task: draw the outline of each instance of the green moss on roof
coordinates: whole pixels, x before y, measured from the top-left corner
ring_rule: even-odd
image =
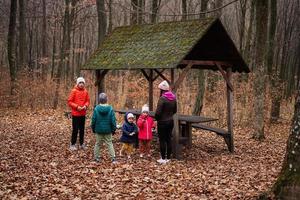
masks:
[[[169,22],[147,25],[136,25],[116,28],[112,33],[112,34],[105,38],[102,46],[95,52],[81,69],[125,69],[160,68],[174,68],[204,34],[209,27],[213,23],[215,19],[208,18],[210,19],[177,22]]]

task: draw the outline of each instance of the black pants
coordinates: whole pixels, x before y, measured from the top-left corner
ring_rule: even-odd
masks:
[[[171,141],[173,126],[173,121],[169,121],[167,122],[158,122],[158,131],[160,147],[161,158],[164,159],[165,159],[167,155],[167,159],[169,159],[171,158],[172,146]]]
[[[84,137],[85,121],[85,116],[72,116],[72,130],[71,145],[75,145],[77,140],[78,130],[79,132],[79,137],[80,145],[83,145],[84,141]]]

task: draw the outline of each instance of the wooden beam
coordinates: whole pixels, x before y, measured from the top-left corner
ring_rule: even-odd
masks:
[[[141,69],[141,71],[145,78],[149,81],[149,79],[150,81],[149,76],[144,69]]]
[[[100,103],[98,101],[98,97],[99,93],[104,92],[105,92],[105,86],[104,84],[105,76],[108,72],[110,70],[105,69],[103,70],[96,70],[95,76],[96,74],[96,80],[95,85],[97,88],[96,92],[97,92],[95,100],[95,104],[96,104]]]
[[[179,125],[178,115],[177,113],[173,115],[173,119],[174,123],[173,130],[172,145],[172,149],[173,157],[177,159],[180,159],[181,157],[181,149],[182,151],[181,147],[182,147],[179,143],[179,136],[180,132]]]
[[[153,109],[153,71],[154,70],[150,69],[149,78],[149,110],[152,111]]]
[[[162,74],[165,69],[162,69],[160,72],[160,74],[157,73],[157,74],[153,79],[154,82],[160,75],[161,74]]]
[[[234,152],[234,148],[233,131],[233,89],[232,91],[227,83],[227,123],[229,136],[229,145],[228,147],[230,152],[232,153]],[[227,79],[230,83],[232,76],[232,68],[227,68]]]
[[[192,62],[188,64],[183,70],[179,76],[177,80],[174,85],[173,91],[176,92],[181,82],[183,81],[187,74],[190,69],[192,68],[193,64]]]
[[[218,68],[226,82],[229,87],[232,92],[233,90],[233,86],[227,76],[226,73],[218,63],[216,63],[217,68]],[[227,69],[229,69],[228,67]]]
[[[179,64],[188,65],[189,63],[193,63],[193,65],[200,65],[211,66],[215,66],[217,64],[227,67],[232,67],[232,64],[228,62],[224,61],[208,61],[192,60],[184,60]]]
[[[155,69],[154,70],[161,78],[165,80],[169,83],[171,82],[159,71],[160,70]]]

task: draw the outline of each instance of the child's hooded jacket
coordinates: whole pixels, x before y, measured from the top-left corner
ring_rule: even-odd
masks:
[[[140,116],[137,123],[139,130],[138,138],[141,140],[151,140],[153,136],[152,133],[152,128],[154,128],[154,123],[153,118],[148,115],[147,116],[141,115]]]
[[[95,107],[92,118],[91,125],[93,132],[96,133],[101,134],[105,134],[114,133],[116,129],[116,120],[114,111],[112,107],[113,106],[111,106],[107,104],[100,104]]]
[[[129,123],[127,117],[127,115],[130,113],[126,113],[124,117],[124,123],[122,127],[122,135],[120,139],[121,142],[126,143],[135,143],[136,141],[136,134],[138,133],[138,129],[136,125],[133,123]],[[132,136],[129,134],[133,132],[135,132],[135,135],[132,135]]]

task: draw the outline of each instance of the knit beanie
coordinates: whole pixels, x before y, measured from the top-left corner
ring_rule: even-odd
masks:
[[[82,77],[78,77],[76,82],[77,86],[80,82],[83,82],[85,85],[85,79]]]
[[[134,118],[134,115],[132,113],[128,113],[127,115],[127,119],[132,118]]]
[[[168,82],[165,80],[161,82],[158,86],[158,88],[165,91],[169,91],[169,87],[170,89]]]
[[[103,104],[107,103],[107,95],[104,93],[100,93],[99,96],[99,101],[102,105]]]
[[[149,112],[149,107],[146,103],[142,108],[142,113],[145,112]]]

